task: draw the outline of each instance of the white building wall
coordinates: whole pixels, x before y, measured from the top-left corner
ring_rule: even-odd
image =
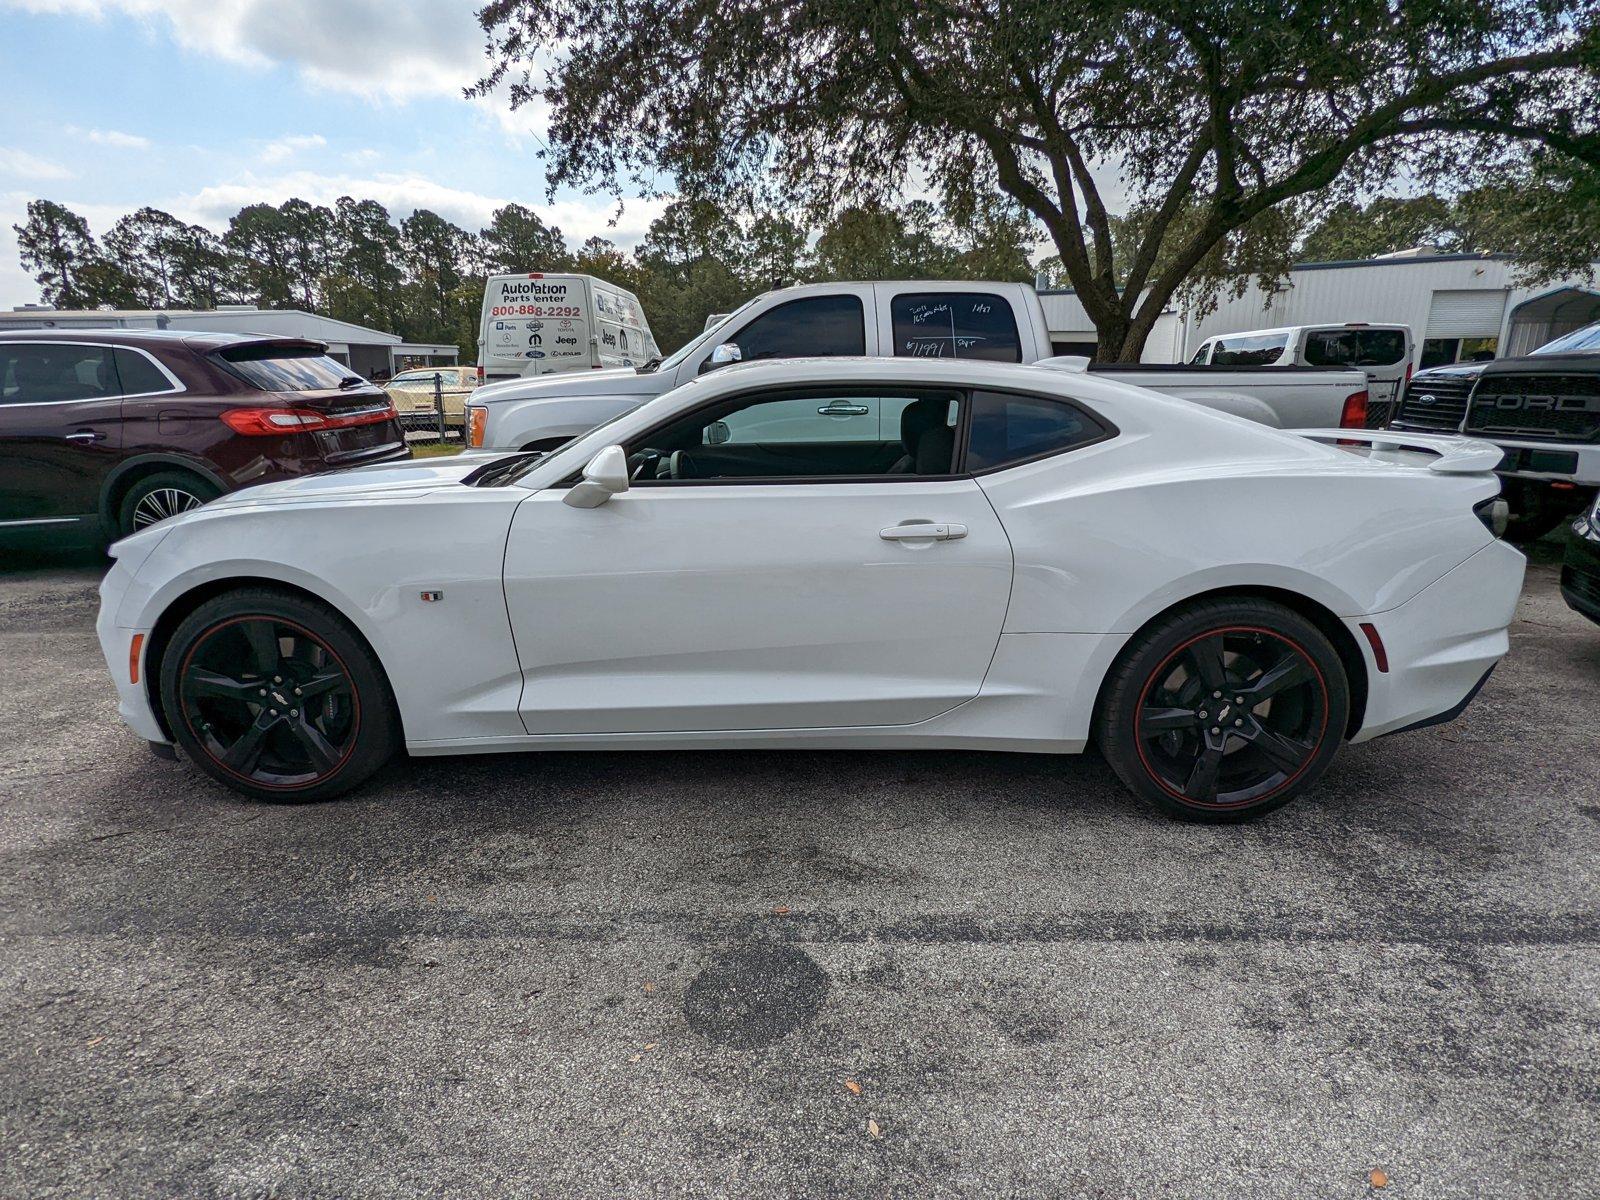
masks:
[[[1146,345],[1143,362],[1183,362],[1209,336],[1270,327],[1309,324],[1357,322],[1406,324],[1412,328],[1419,354],[1425,338],[1499,338],[1502,353],[1523,353],[1551,337],[1600,317],[1600,262],[1589,278],[1577,277],[1531,288],[1516,285],[1513,262],[1489,257],[1447,255],[1379,260],[1348,264],[1310,264],[1292,268],[1288,277],[1270,294],[1251,281],[1241,296],[1222,295],[1214,311],[1203,316],[1182,307],[1163,314]],[[1093,326],[1076,297],[1065,291],[1041,295],[1053,341],[1094,340]],[[1562,289],[1595,292],[1591,312],[1583,297],[1563,306],[1554,324],[1517,322],[1516,336],[1509,336],[1519,305]]]

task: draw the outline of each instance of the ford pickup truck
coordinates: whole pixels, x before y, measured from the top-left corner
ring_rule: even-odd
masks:
[[[1390,428],[1427,433],[1455,433],[1498,444],[1505,454],[1497,470],[1512,514],[1508,535],[1516,540],[1534,540],[1590,504],[1600,486],[1600,322],[1561,336],[1525,356],[1489,362],[1459,363],[1416,372],[1407,385]]]
[[[1030,285],[959,280],[811,284],[764,293],[713,325],[671,355],[640,366],[489,384],[475,391],[467,413],[471,446],[515,450],[546,450],[725,364],[756,359],[852,356],[954,357],[1061,366],[1066,360],[1054,360],[1042,304]],[[1368,391],[1367,374],[1354,368],[1277,367],[1255,369],[1181,364],[1103,364],[1089,368],[1101,375],[1282,428],[1365,428]],[[818,419],[836,424],[856,414],[821,414]]]

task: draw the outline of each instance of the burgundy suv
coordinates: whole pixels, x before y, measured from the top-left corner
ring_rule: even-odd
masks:
[[[266,336],[118,330],[0,332],[0,534],[87,534],[116,538],[238,487],[411,455],[387,395],[329,356],[324,343]]]

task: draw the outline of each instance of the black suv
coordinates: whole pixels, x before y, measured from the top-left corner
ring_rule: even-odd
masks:
[[[119,537],[243,486],[411,455],[387,395],[329,356],[324,343],[262,336],[119,330],[0,332],[0,535]]]

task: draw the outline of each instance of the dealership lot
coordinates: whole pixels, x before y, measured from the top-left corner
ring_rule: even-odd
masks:
[[[1560,603],[1554,542],[1536,546],[1509,658],[1460,722],[1347,749],[1314,795],[1250,827],[1212,828],[1172,824],[1132,800],[1099,760],[956,753],[573,754],[400,762],[349,801],[298,808],[251,805],[182,765],[156,761],[121,727],[92,629],[100,565],[90,558],[31,557],[0,579],[0,1195],[1083,1195],[1365,1196],[1379,1168],[1389,1196],[1574,1195],[1599,1191],[1600,1091],[1600,632]]]

